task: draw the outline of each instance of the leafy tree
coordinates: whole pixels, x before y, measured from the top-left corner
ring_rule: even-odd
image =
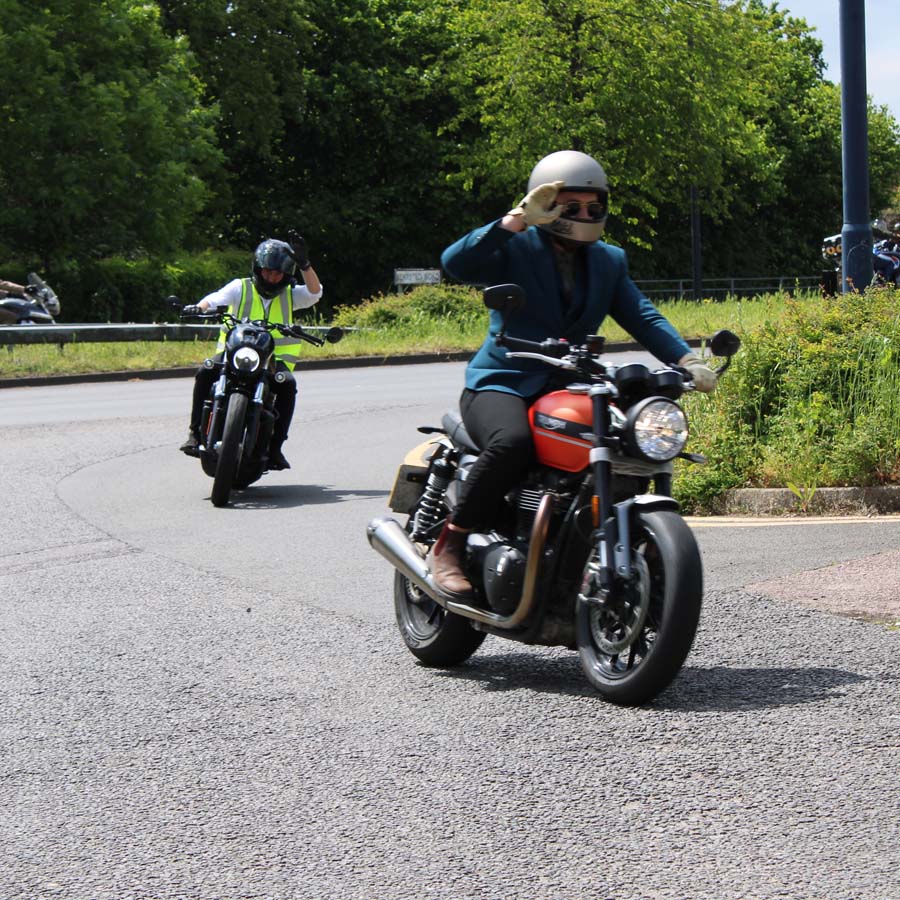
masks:
[[[659,203],[680,201],[691,182],[704,185],[709,210],[724,211],[736,188],[723,177],[727,161],[737,156],[751,160],[762,172],[768,162],[766,149],[755,126],[741,114],[748,88],[743,57],[734,48],[744,22],[736,5],[723,9],[713,0],[672,3],[625,0],[470,0],[451,24],[456,35],[455,56],[447,68],[459,109],[454,126],[471,130],[473,118],[481,126],[476,141],[459,147],[454,159],[463,185],[514,196],[536,160],[553,149],[576,148],[596,155],[607,167],[613,186],[613,210],[620,215],[611,223],[613,238],[647,242],[652,236]]]
[[[744,20],[751,26],[746,46],[748,70],[752,69],[757,85],[753,102],[742,113],[754,122],[770,151],[771,165],[761,181],[738,160],[730,162],[727,177],[740,187],[724,215],[715,220],[708,216],[704,237],[704,257],[709,271],[733,275],[814,272],[821,268],[820,246],[822,237],[840,231],[842,218],[841,101],[839,88],[824,79],[821,43],[811,35],[805,21],[757,0],[750,0]],[[869,157],[872,210],[880,209],[887,202],[892,186],[900,182],[900,131],[886,109],[869,106]]]
[[[233,202],[225,237],[248,247],[265,234],[283,235],[291,226],[304,233],[331,303],[348,303],[389,286],[395,266],[435,265],[447,234],[446,189],[442,182],[443,145],[437,134],[447,104],[442,87],[428,78],[428,69],[445,39],[426,0],[344,0],[339,4],[322,0],[166,0],[161,4],[170,33],[186,35],[200,60],[208,98],[221,108],[220,141],[227,155]]]
[[[690,258],[689,189],[699,188],[704,224],[704,255],[708,270],[729,274],[793,271],[813,265],[832,210],[840,208],[840,107],[833,86],[824,80],[821,46],[804,23],[759,0],[727,3],[703,0],[463,0],[448,18],[454,41],[444,60],[446,80],[458,106],[448,132],[457,138],[452,154],[455,181],[480,196],[511,201],[519,194],[532,164],[550,150],[571,147],[594,154],[605,164],[612,183],[610,240],[629,243],[634,271],[646,277],[687,273]],[[873,206],[878,209],[882,190],[898,183],[900,140],[894,122],[876,110],[870,111]]]
[[[212,114],[200,106],[189,54],[183,42],[169,40],[160,29],[156,6],[130,0],[51,0],[38,4],[16,0],[0,0],[0,116],[3,138],[0,142],[0,189],[6,202],[0,208],[0,249],[43,264],[76,265],[78,260],[121,252],[168,252],[190,241],[190,227],[206,203],[220,161],[211,130]]]

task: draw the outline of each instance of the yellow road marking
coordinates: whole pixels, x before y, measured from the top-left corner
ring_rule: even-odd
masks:
[[[773,527],[847,524],[900,524],[900,515],[887,514],[875,516],[853,516],[769,517],[696,517],[686,516],[685,520],[691,528],[740,527]]]

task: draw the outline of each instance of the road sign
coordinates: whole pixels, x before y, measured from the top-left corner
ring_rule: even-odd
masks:
[[[441,281],[441,274],[439,269],[394,269],[394,285],[403,285],[439,284]]]

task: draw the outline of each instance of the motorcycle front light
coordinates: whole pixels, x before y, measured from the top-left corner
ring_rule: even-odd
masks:
[[[232,356],[232,364],[235,369],[243,373],[252,373],[260,366],[260,357],[256,350],[248,347],[240,347]]]
[[[629,411],[626,430],[630,444],[639,455],[652,462],[664,462],[674,459],[685,447],[688,436],[688,427],[685,414],[679,405],[665,398],[651,397],[635,405]]]

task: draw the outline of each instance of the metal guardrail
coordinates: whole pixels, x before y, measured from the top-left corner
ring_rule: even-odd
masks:
[[[822,282],[821,274],[808,276],[771,276],[715,278],[704,278],[702,282],[702,294],[703,298],[723,299],[730,296],[743,298],[776,291],[817,290]],[[635,282],[641,291],[651,299],[693,299],[693,280],[689,277],[684,278],[640,280]]]
[[[0,326],[0,345],[42,344],[51,343],[61,345],[72,343],[145,341],[206,341],[215,340],[221,329],[221,325],[160,323],[156,324],[127,323],[123,324],[74,324],[11,326]],[[304,326],[304,330],[314,332],[325,332],[329,328],[324,326]]]

